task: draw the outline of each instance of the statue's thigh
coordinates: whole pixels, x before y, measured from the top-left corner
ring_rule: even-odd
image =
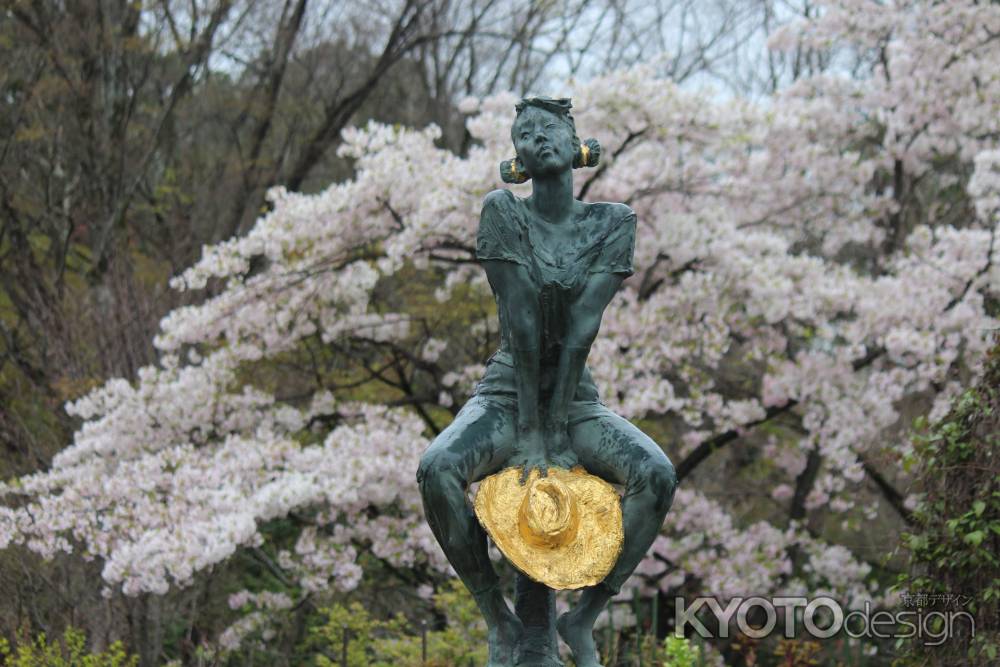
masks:
[[[457,474],[466,485],[498,471],[512,455],[515,443],[515,415],[513,403],[504,397],[481,396],[477,394],[468,401],[450,425],[437,436],[422,456],[417,479],[422,479],[430,470]]]
[[[631,486],[644,481],[652,474],[663,472],[672,475],[673,469],[668,457],[654,441],[630,422],[606,409],[602,415],[570,425],[570,439],[573,448],[584,467],[590,472],[612,483]]]

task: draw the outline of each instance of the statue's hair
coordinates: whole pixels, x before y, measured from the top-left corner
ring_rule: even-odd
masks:
[[[601,148],[596,139],[588,139],[582,143],[576,132],[575,122],[570,112],[572,105],[570,98],[533,97],[523,99],[515,105],[516,116],[511,128],[511,138],[513,143],[517,120],[525,110],[532,107],[544,110],[549,112],[568,125],[571,131],[574,150],[573,168],[590,167],[595,166],[599,163]],[[503,161],[500,166],[501,177],[504,182],[511,183],[522,183],[532,178],[525,169],[519,156],[514,159]]]
[[[548,111],[567,124],[572,131],[575,147],[579,146],[580,140],[576,133],[575,122],[570,112],[572,105],[570,98],[559,98],[536,97],[532,98],[524,98],[515,105],[516,116],[511,128],[512,141],[514,131],[517,121],[525,110],[532,107]]]

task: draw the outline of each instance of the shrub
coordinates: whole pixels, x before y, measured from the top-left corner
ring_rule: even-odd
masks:
[[[400,614],[389,620],[374,619],[357,601],[347,606],[337,604],[320,610],[325,622],[310,631],[309,646],[320,651],[315,660],[317,667],[339,667],[344,644],[345,630],[347,634],[347,667],[403,667],[421,665],[428,667],[466,667],[470,664],[484,665],[487,657],[487,636],[485,626],[471,596],[458,580],[454,580],[434,596],[434,608],[448,620],[445,628],[426,631],[427,661],[422,663],[424,636],[415,625]]]
[[[12,648],[6,639],[0,637],[0,656],[2,667],[135,667],[138,663],[138,656],[128,656],[121,641],[116,641],[106,650],[99,653],[87,653],[85,645],[86,640],[84,632],[69,626],[64,633],[61,642],[49,643],[45,633],[39,633],[33,641],[27,637]]]

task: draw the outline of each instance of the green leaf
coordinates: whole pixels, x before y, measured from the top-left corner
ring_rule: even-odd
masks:
[[[974,546],[978,546],[982,543],[985,538],[985,532],[981,530],[977,530],[972,532],[965,535],[964,540],[968,543]]]
[[[985,501],[978,500],[973,503],[973,509],[976,516],[981,516],[985,510],[986,506]]]

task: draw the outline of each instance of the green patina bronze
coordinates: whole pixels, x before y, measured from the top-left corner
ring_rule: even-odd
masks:
[[[600,147],[590,139],[582,150],[567,99],[533,98],[520,101],[511,133],[517,158],[500,166],[507,182],[532,181],[532,194],[524,200],[505,190],[493,191],[484,200],[477,241],[477,256],[485,270],[498,305],[501,342],[472,398],[423,455],[417,475],[429,524],[459,577],[473,594],[489,628],[489,667],[559,666],[555,628],[573,652],[577,667],[599,667],[592,631],[597,616],[631,574],[655,538],[672,501],[677,479],[672,465],[659,446],[635,426],[603,405],[585,363],[605,310],[623,280],[632,273],[636,216],[625,204],[580,202],[573,195],[573,167],[596,165]],[[521,575],[518,580],[514,612],[503,599],[488,553],[486,536],[467,500],[468,485],[510,466],[544,470],[549,466],[582,465],[588,472],[623,487],[622,512],[625,545],[614,567],[601,584],[584,589],[577,604],[555,622],[553,592]]]

